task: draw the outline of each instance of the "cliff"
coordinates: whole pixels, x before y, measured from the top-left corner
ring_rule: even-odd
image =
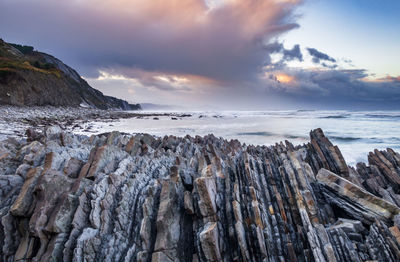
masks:
[[[103,95],[100,91],[92,88],[76,71],[53,56],[33,50],[33,47],[9,44],[0,39],[0,104],[24,106],[42,106],[46,105],[57,106],[71,106],[75,107],[82,106],[104,109],[136,110],[141,108],[139,104],[133,105],[123,100],[108,96]]]
[[[30,137],[29,142],[10,139],[0,143],[0,261],[263,261],[399,261],[400,255],[400,155],[392,150],[370,152],[368,165],[360,163],[356,168],[348,167],[338,148],[329,141],[320,129],[311,132],[309,144],[294,146],[287,141],[270,147],[250,146],[212,136],[179,138],[172,136],[159,138],[144,134],[133,136],[116,132],[88,137],[62,132],[60,128],[54,126],[47,129],[43,136]]]

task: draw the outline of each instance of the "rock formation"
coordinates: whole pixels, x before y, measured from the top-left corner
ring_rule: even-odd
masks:
[[[75,70],[68,66],[58,59],[50,55],[33,50],[33,47],[9,44],[0,39],[0,104],[23,106],[42,106],[46,105],[57,106],[72,106],[77,107],[81,106],[102,109],[111,109],[134,110],[140,109],[140,105],[136,104],[132,104],[120,99],[104,95],[99,91],[91,87]]]
[[[247,146],[235,141],[228,141],[213,136],[180,138],[172,136],[158,138],[145,134],[131,135],[115,132],[89,137],[64,133],[56,125],[28,141],[9,139],[0,143],[0,261],[322,261],[399,261],[400,257],[400,155],[390,149],[370,153],[368,165],[361,163],[355,168],[348,167],[338,148],[331,144],[320,129],[312,131],[310,143],[296,147],[287,141],[273,146]]]

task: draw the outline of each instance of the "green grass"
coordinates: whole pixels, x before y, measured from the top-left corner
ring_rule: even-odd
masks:
[[[0,70],[5,71],[27,70],[29,70],[34,71],[46,74],[53,74],[60,78],[61,76],[61,71],[59,70],[53,66],[46,66],[46,64],[37,64],[39,65],[43,65],[44,68],[37,67],[32,65],[31,62],[26,61],[22,62],[23,61],[18,61],[4,57],[0,57]],[[36,64],[34,61],[33,64]]]

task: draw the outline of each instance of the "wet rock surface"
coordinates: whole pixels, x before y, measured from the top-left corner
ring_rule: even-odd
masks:
[[[243,145],[236,140],[228,141],[213,136],[180,138],[172,136],[160,138],[144,134],[129,135],[116,132],[90,136],[75,135],[54,126],[27,140],[10,138],[0,143],[0,261],[399,261],[400,257],[400,191],[400,155],[390,149],[370,153],[368,165],[360,163],[356,168],[348,167],[339,150],[324,135],[319,128],[310,133],[310,143],[296,147],[287,141],[270,147]]]

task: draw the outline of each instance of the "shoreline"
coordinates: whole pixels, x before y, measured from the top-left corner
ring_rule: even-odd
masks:
[[[110,110],[92,109],[88,108],[66,107],[40,106],[30,107],[25,106],[21,107],[15,106],[4,106],[0,106],[0,129],[2,130],[0,133],[0,140],[9,137],[25,137],[25,131],[30,128],[44,128],[48,126],[56,125],[60,126],[62,130],[69,131],[80,130],[85,129],[81,126],[87,123],[96,121],[113,122],[122,119],[134,118],[139,119],[149,117],[154,118],[167,116],[175,119],[192,116],[188,114],[172,112],[148,113],[140,113],[140,111],[128,111]],[[84,130],[90,132],[90,126]]]
[[[63,130],[85,135],[99,134],[116,130],[125,133],[133,134],[148,133],[161,137],[168,135],[183,137],[188,134],[204,136],[211,133],[218,137],[229,139],[237,139],[243,143],[251,145],[263,145],[272,146],[278,141],[288,140],[295,144],[307,143],[308,139],[306,135],[310,130],[321,127],[332,141],[339,146],[346,160],[354,166],[359,162],[367,163],[367,156],[370,151],[375,148],[382,150],[388,147],[400,152],[400,139],[397,131],[400,127],[400,122],[395,122],[400,116],[400,112],[377,112],[311,111],[256,111],[226,111],[222,112],[206,111],[114,111],[82,108],[37,107],[16,107],[2,106],[0,110],[0,140],[9,137],[26,137],[27,128],[41,129],[49,125],[59,125]]]

